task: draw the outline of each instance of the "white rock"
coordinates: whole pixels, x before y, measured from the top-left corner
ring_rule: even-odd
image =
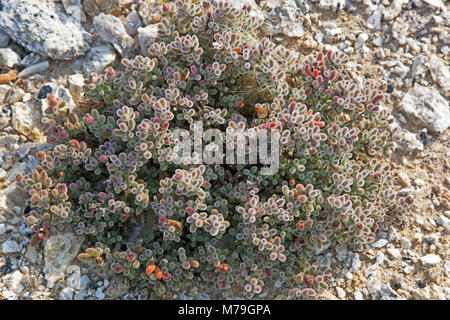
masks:
[[[385,246],[388,242],[386,239],[380,239],[376,241],[371,244],[373,246],[371,247],[377,248],[381,248]]]
[[[90,37],[80,25],[72,23],[70,18],[52,2],[37,0],[1,0],[2,9],[0,12],[0,26],[13,40],[30,51],[38,53],[56,60],[70,60],[79,55],[84,53],[88,48],[88,41]]]
[[[383,253],[384,252],[378,251],[376,255],[376,264],[379,265],[383,264],[385,257]]]
[[[380,5],[377,10],[374,11],[372,15],[368,18],[366,22],[369,29],[380,29],[381,27],[381,18],[384,10],[384,6],[382,5]]]
[[[415,269],[414,268],[413,266],[412,266],[407,266],[402,270],[406,273],[404,274],[408,274]]]
[[[101,45],[92,48],[86,56],[80,62],[83,66],[83,71],[87,74],[95,73],[99,74],[103,72],[107,67],[113,64],[116,58],[113,48],[109,45]]]
[[[2,249],[3,253],[8,254],[13,253],[20,252],[20,246],[13,240],[6,240],[2,245]]]
[[[49,66],[49,62],[48,61],[44,61],[30,66],[22,70],[18,75],[20,77],[25,78],[34,74],[44,72],[48,70]]]
[[[336,287],[337,296],[340,298],[344,298],[346,296],[346,292],[341,288],[340,287]]]
[[[411,241],[410,243],[409,239],[405,238],[401,238],[400,243],[401,243],[401,247],[404,249],[409,249],[411,246]]]
[[[71,276],[67,278],[67,286],[75,290],[79,290],[80,288],[81,280],[81,271],[79,266],[75,265],[72,265],[67,268],[66,273],[68,274],[72,273],[72,275]]]
[[[80,282],[80,291],[82,291],[86,290],[87,286],[89,285],[90,281],[89,277],[85,275],[83,275],[82,277],[81,275]]]
[[[386,8],[383,15],[384,19],[388,21],[392,20],[397,17],[400,13],[402,9],[403,4],[406,3],[406,0],[393,0],[388,8]]]
[[[348,249],[346,244],[340,244],[335,247],[336,255],[337,259],[340,261],[344,261],[347,257],[349,253]]]
[[[316,34],[314,38],[319,44],[322,43],[324,36],[324,34],[320,32]]]
[[[93,22],[96,30],[101,40],[106,43],[111,43],[119,52],[122,55],[133,47],[135,43],[133,38],[128,34],[120,19],[112,15],[105,15],[104,13],[100,13],[99,15],[94,18]]]
[[[444,264],[444,266],[447,272],[450,272],[450,260],[447,260]]]
[[[48,287],[53,287],[54,283],[63,276],[67,267],[78,254],[84,238],[75,235],[71,233],[67,233],[63,234],[56,234],[49,237],[45,243],[44,253],[45,265],[44,272],[46,273],[45,277]]]
[[[425,218],[421,216],[416,216],[415,221],[418,223],[416,224],[423,225],[424,225],[425,221]]]
[[[415,179],[414,182],[415,185],[418,186],[423,186],[425,183],[425,181],[421,179]]]
[[[369,35],[365,33],[362,33],[357,37],[356,42],[356,47],[360,47],[369,39]]]
[[[105,297],[104,293],[102,292],[102,288],[97,288],[96,293],[95,291],[95,295],[99,300],[103,300]]]
[[[12,68],[17,65],[20,64],[21,59],[19,55],[11,49],[9,48],[1,48],[0,51],[0,65],[6,66],[10,68]]]
[[[409,130],[400,129],[400,133],[402,138],[399,144],[395,147],[401,150],[414,151],[420,151],[424,150],[424,147],[422,142],[418,139],[416,135],[408,131]]]
[[[73,289],[68,287],[65,287],[60,293],[59,298],[62,300],[72,300],[73,296]]]
[[[34,246],[28,246],[27,250],[25,254],[25,258],[32,263],[35,263],[37,261],[38,257],[36,249]]]
[[[361,265],[361,262],[359,258],[359,254],[354,254],[353,258],[352,259],[352,264],[350,270],[351,272],[355,272],[360,269]]]
[[[396,230],[391,225],[389,232],[389,240],[391,241],[395,241],[399,240],[399,236]]]
[[[133,36],[137,34],[139,28],[143,26],[142,23],[140,16],[137,11],[133,10],[128,14],[128,15],[124,24],[125,28],[128,33],[129,34]]]
[[[326,29],[327,34],[332,37],[334,37],[334,36],[342,33],[342,28],[336,27],[338,28]]]
[[[423,238],[423,233],[415,233],[414,235],[414,239],[418,242],[420,242],[418,243],[422,242]]]
[[[426,236],[425,239],[428,242],[432,244],[436,244],[439,243],[440,234],[438,233],[434,233],[436,234],[431,234]]]
[[[86,21],[86,16],[83,10],[80,0],[61,0],[62,3],[67,14],[71,16],[74,19],[75,23],[79,24]]]
[[[29,196],[27,192],[14,181],[13,183],[10,183],[7,189],[3,190],[2,189],[3,193],[0,193],[0,209],[6,210],[6,208],[11,208],[16,205],[21,206],[25,203],[26,199],[30,197]],[[0,215],[0,220],[2,216],[3,215]],[[11,223],[10,220],[9,223]]]
[[[6,285],[9,289],[16,293],[21,293],[24,289],[24,287],[22,283],[23,278],[23,274],[18,270],[17,270],[13,272],[12,272],[1,278]]]
[[[73,74],[75,75],[71,75],[68,77],[69,87],[69,91],[72,98],[76,106],[77,105],[78,105],[79,100],[80,100],[83,93],[84,82],[84,78],[82,74]]]
[[[354,296],[355,300],[363,300],[363,297],[360,291],[356,291],[355,293],[354,291]]]
[[[33,103],[26,103],[18,102],[11,106],[13,112],[12,123],[14,128],[21,133],[33,140],[37,140],[41,137],[39,129],[41,125],[41,116],[40,109]]]
[[[390,248],[386,250],[388,251],[387,252],[395,259],[396,259],[400,258],[401,254],[400,250],[395,248]]]
[[[443,226],[447,232],[448,233],[450,233],[450,219],[445,216],[446,215],[441,215],[436,219],[436,223],[439,225]]]
[[[7,103],[12,104],[16,104],[14,103],[18,102],[22,101],[24,94],[25,96],[25,91],[20,88],[13,88],[13,91],[9,98],[7,99]]]
[[[158,26],[157,24],[153,24],[145,27],[141,27],[137,29],[138,37],[139,40],[141,53],[144,55],[148,55],[148,49],[158,38]]]
[[[428,254],[420,258],[421,261],[423,265],[428,266],[436,265],[440,263],[442,260],[439,255],[433,254]]]
[[[416,84],[413,88],[408,91],[400,102],[399,107],[400,111],[416,126],[421,129],[424,127],[435,133],[441,133],[447,129],[450,125],[450,112],[449,103],[445,98],[441,96],[437,90],[431,87],[426,87]]]
[[[430,67],[431,73],[433,80],[439,84],[444,90],[450,90],[450,70],[449,66],[445,65],[436,55],[431,55],[430,60]]]
[[[421,54],[416,57],[411,65],[410,70],[410,75],[414,78],[419,77],[423,77],[428,69],[429,62],[427,56],[423,54]]]
[[[445,7],[443,1],[441,0],[420,0],[424,3],[427,4],[432,7],[435,8],[443,8]]]
[[[22,99],[23,102],[28,102],[32,100],[33,96],[31,93],[25,93]]]
[[[269,0],[261,6],[271,23],[265,23],[262,27],[266,34],[271,35],[283,34],[289,37],[299,37],[303,36],[304,32],[303,24],[301,19],[302,13],[295,1],[283,0]]]
[[[338,9],[338,5],[340,9],[344,9],[346,4],[345,0],[320,0],[319,5],[320,8],[330,10],[335,11]]]
[[[397,60],[397,64],[395,67],[392,71],[392,74],[394,74],[398,75],[399,78],[404,78],[408,73],[410,68],[404,65],[402,62],[398,61]]]

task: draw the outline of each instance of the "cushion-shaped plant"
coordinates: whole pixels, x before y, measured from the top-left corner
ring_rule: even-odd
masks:
[[[392,120],[387,110],[380,105],[386,86],[368,81],[363,83],[356,82],[348,66],[348,57],[340,52],[321,52],[304,57],[259,35],[259,21],[250,15],[251,8],[247,6],[237,9],[229,4],[180,0],[162,6],[158,38],[149,49],[147,57],[139,56],[132,60],[123,59],[121,70],[108,69],[104,75],[91,75],[85,102],[72,111],[57,96],[49,95],[44,122],[52,150],[38,152],[39,165],[32,173],[18,177],[30,194],[30,211],[26,219],[36,235],[32,245],[67,227],[86,237],[89,247],[78,258],[96,266],[108,274],[121,274],[151,297],[174,298],[193,281],[201,280],[207,288],[220,289],[238,286],[246,298],[262,293],[264,283],[276,279],[287,284],[286,295],[297,298],[310,298],[327,285],[329,276],[309,263],[314,255],[335,244],[348,244],[353,250],[363,250],[388,223],[402,217],[402,213],[413,200],[409,197],[398,198],[393,192],[389,165],[383,160],[392,150],[398,135],[391,127]],[[202,161],[207,151],[222,150],[212,141],[205,150],[195,149],[189,157],[180,157],[181,138],[202,142],[207,128],[232,135],[237,132],[250,136],[260,129],[279,138],[278,167],[271,175],[260,173],[273,164],[248,161],[237,164],[221,161],[213,164]],[[242,148],[246,160],[252,158],[251,148],[233,140],[226,147]],[[174,134],[178,129],[185,129],[183,138]]]

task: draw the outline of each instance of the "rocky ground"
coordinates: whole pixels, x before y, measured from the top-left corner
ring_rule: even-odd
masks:
[[[317,259],[333,276],[332,286],[319,299],[450,299],[450,293],[450,190],[450,109],[449,105],[450,85],[449,55],[450,49],[450,3],[439,0],[289,0],[245,1],[228,0],[236,4],[251,3],[265,20],[263,32],[275,41],[297,50],[301,55],[335,46],[351,56],[357,81],[362,75],[388,83],[386,106],[392,110],[403,137],[390,161],[397,175],[396,187],[401,192],[414,194],[415,204],[401,225],[391,227],[388,233],[381,232],[369,251],[359,254],[350,251],[344,246],[326,250]],[[31,235],[21,217],[26,210],[25,193],[15,183],[15,175],[32,169],[38,164],[33,154],[46,148],[45,139],[40,130],[41,108],[47,93],[53,93],[76,105],[81,97],[84,80],[91,72],[101,72],[108,66],[118,64],[121,57],[129,57],[145,52],[155,35],[155,24],[159,19],[153,8],[163,0],[0,0],[0,299],[135,299],[139,297],[126,282],[103,279],[75,259],[84,241],[69,232],[53,236],[37,250],[29,245]],[[193,289],[185,297],[205,298]],[[277,298],[277,284],[267,298]],[[233,295],[229,292],[224,292],[224,297]]]

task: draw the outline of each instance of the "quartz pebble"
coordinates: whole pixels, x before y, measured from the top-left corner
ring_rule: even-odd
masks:
[[[19,55],[11,49],[9,48],[1,48],[0,51],[0,65],[5,66],[12,68],[20,63],[21,59]]]
[[[411,246],[411,241],[410,243],[409,239],[405,238],[401,238],[400,243],[402,248],[405,249],[409,249]]]
[[[344,298],[346,296],[346,292],[341,288],[340,287],[336,287],[337,296],[340,298]]]
[[[20,252],[20,246],[13,240],[6,240],[2,245],[2,249],[3,253],[7,254],[12,253]]]
[[[355,293],[354,291],[354,296],[355,300],[363,300],[363,296],[360,291],[356,291]]]
[[[401,253],[399,252],[401,251],[395,248],[390,248],[388,249],[387,250],[387,251],[390,255],[391,256],[395,259],[401,258],[400,257]]]
[[[431,266],[439,264],[442,260],[439,255],[433,254],[428,254],[420,258],[421,261],[423,265],[427,266]]]
[[[388,242],[386,239],[380,239],[372,243],[372,247],[377,248],[381,248],[385,246]]]

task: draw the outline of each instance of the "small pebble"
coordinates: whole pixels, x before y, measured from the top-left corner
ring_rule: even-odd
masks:
[[[6,240],[2,245],[2,251],[7,254],[9,253],[13,253],[20,252],[20,246],[13,240]]]
[[[425,221],[425,218],[424,218],[420,216],[416,216],[416,217],[415,221],[420,225],[424,225]]]
[[[401,238],[400,243],[401,243],[401,247],[404,249],[409,249],[411,246],[411,241],[410,243],[409,239],[405,238]]]
[[[341,288],[340,287],[336,287],[337,296],[340,298],[344,298],[346,296],[346,292]]]
[[[62,300],[72,300],[73,296],[73,290],[71,288],[67,287],[65,287],[60,293],[59,298]]]
[[[361,292],[357,291],[354,293],[354,296],[355,300],[363,300],[363,296],[362,296]]]
[[[439,264],[442,260],[440,257],[440,256],[433,254],[428,254],[420,258],[421,261],[423,265],[427,266],[431,266]]]
[[[105,297],[104,293],[102,292],[102,288],[97,288],[96,293],[95,291],[95,295],[98,299],[103,300]]]
[[[447,272],[450,272],[450,260],[447,260],[444,264],[444,266]]]
[[[405,273],[405,274],[409,274],[410,272],[414,270],[414,267],[412,266],[407,266],[403,269]]]
[[[401,254],[399,249],[393,248],[389,248],[391,249],[387,249],[387,251],[392,257],[396,259],[400,258],[400,256]]]
[[[388,242],[388,241],[384,239],[380,239],[378,240],[373,243],[372,242],[372,247],[377,248],[381,248],[385,246]]]
[[[378,253],[377,251],[376,260],[376,264],[379,265],[383,264],[385,258],[384,254],[380,251]]]

